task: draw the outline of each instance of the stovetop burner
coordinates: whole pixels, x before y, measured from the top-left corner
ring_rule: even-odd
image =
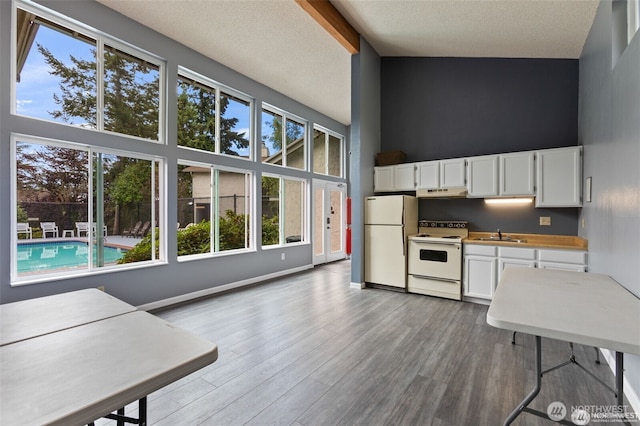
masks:
[[[421,239],[434,241],[446,239],[445,240],[460,242],[464,238],[468,236],[467,222],[463,221],[447,221],[425,220],[424,219],[419,221],[419,226],[418,233],[412,237],[415,239]]]

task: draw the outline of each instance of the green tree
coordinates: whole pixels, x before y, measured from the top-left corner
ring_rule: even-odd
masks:
[[[22,207],[18,205],[17,208],[17,222],[20,223],[27,222],[29,217],[27,213]]]
[[[105,46],[104,62],[103,89],[104,97],[103,124],[104,130],[154,140],[158,140],[159,124],[159,71],[157,67],[111,47]],[[53,95],[54,103],[58,106],[57,110],[49,112],[53,118],[72,124],[79,124],[95,128],[98,126],[96,101],[97,87],[97,69],[93,49],[94,60],[82,60],[70,55],[70,62],[66,64],[54,56],[48,49],[38,44],[37,48],[50,68],[49,73],[58,77],[60,92]],[[115,204],[112,209],[104,213],[113,217],[113,232],[119,232],[119,206],[151,198],[149,181],[150,177],[149,168],[142,165],[148,163],[125,157],[115,157],[117,161],[103,161],[104,170],[105,202],[112,200]],[[69,186],[67,182],[59,181],[60,190]],[[56,148],[47,148],[53,152]]]
[[[79,150],[53,146],[43,146],[34,144],[18,143],[17,156],[17,176],[23,199],[41,199],[46,193],[46,200],[60,203],[81,202],[87,202],[88,179],[87,162],[87,152]]]
[[[183,78],[178,78],[178,145],[214,152],[215,148],[216,122],[216,95],[215,90]],[[229,105],[229,98],[225,96],[219,96],[220,100],[220,147],[222,154],[237,155],[236,149],[246,149],[250,144],[244,132],[240,133],[233,130],[238,122],[238,118],[225,118],[225,113]]]
[[[277,114],[272,114],[272,120],[268,122],[269,125],[273,131],[268,135],[263,135],[262,139],[266,143],[271,143],[274,148],[278,150],[282,150],[283,132],[283,117]],[[304,136],[304,126],[290,120],[286,120],[286,131],[285,133],[286,141],[287,146]]]
[[[154,140],[158,140],[159,120],[159,73],[156,67],[110,47],[105,46],[103,86],[104,90],[104,129],[110,131]],[[86,125],[97,128],[97,69],[95,60],[83,60],[70,55],[70,65],[66,64],[54,56],[48,49],[38,43],[37,48],[50,68],[49,74],[59,77],[60,95],[54,93],[53,100],[59,109],[49,112],[53,118],[60,119],[67,123]]]

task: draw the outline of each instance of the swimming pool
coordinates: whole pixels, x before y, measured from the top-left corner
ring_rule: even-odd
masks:
[[[17,247],[18,273],[26,273],[42,271],[48,271],[56,269],[73,269],[88,268],[88,259],[89,251],[87,242],[77,241],[59,241],[55,242],[19,243]],[[122,257],[127,249],[105,246],[104,249],[104,264],[113,264]],[[95,263],[97,250],[93,249],[93,262]]]

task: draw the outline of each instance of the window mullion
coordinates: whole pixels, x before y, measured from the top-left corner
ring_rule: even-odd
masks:
[[[215,94],[215,153],[222,153],[222,148],[220,136],[220,123],[221,115],[220,111],[221,105],[221,98],[220,100],[221,93],[218,87],[214,88]]]
[[[104,80],[105,76],[104,51],[104,41],[103,37],[98,37],[96,41],[96,127],[98,131],[104,131],[104,86],[105,88]]]
[[[281,148],[282,154],[282,165],[287,168],[287,143],[286,132],[287,120],[284,114],[282,114],[281,117],[282,124],[281,127],[281,140],[282,150]]]
[[[279,244],[282,245],[285,243],[285,209],[286,208],[285,203],[285,179],[281,177],[279,179],[279,213],[278,211],[279,219]]]
[[[212,233],[209,240],[214,242],[211,246],[213,252],[220,252],[219,239],[219,221],[220,217],[219,212],[219,170],[213,168],[211,175],[211,183],[212,187],[211,196],[211,206],[210,219],[213,226],[209,226]]]

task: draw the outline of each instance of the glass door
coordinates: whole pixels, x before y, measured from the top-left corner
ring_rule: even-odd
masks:
[[[318,180],[314,179],[313,184],[313,249],[314,253],[313,258],[314,265],[346,258],[345,248],[346,212],[346,184]]]

